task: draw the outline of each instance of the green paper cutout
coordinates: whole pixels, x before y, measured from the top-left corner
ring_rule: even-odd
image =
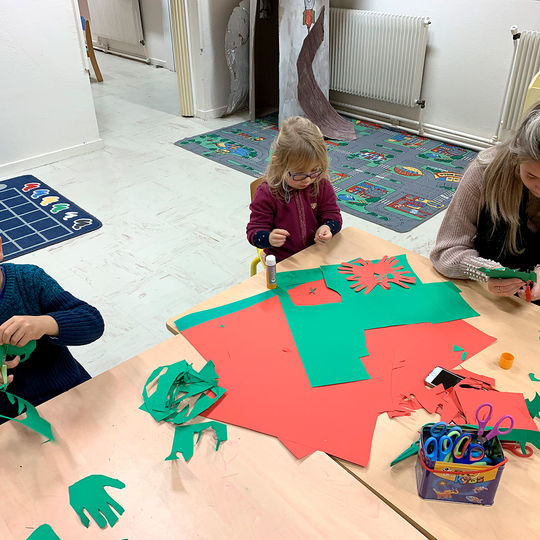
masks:
[[[535,374],[531,372],[530,374],[529,372],[529,377],[531,381],[536,382],[540,382],[540,379],[536,378]]]
[[[22,398],[10,393],[5,390],[5,384],[0,389],[6,396],[11,404],[17,404],[17,416],[26,413],[26,418],[14,418],[0,414],[0,417],[8,420],[12,420],[22,424],[47,438],[46,442],[55,440],[54,436],[53,436],[51,424],[39,415],[36,408],[30,403]]]
[[[178,459],[177,452],[181,452],[186,462],[190,460],[193,455],[194,448],[193,435],[198,432],[197,442],[198,444],[203,431],[207,429],[214,429],[217,438],[216,451],[218,450],[221,443],[227,440],[227,426],[219,422],[212,421],[202,423],[176,426],[172,447],[170,455],[164,460],[174,460]]]
[[[531,400],[525,399],[526,405],[529,412],[532,418],[536,417],[540,418],[540,395],[537,393],[535,393],[535,397]]]
[[[536,283],[537,279],[537,274],[533,271],[529,272],[525,272],[504,267],[499,268],[495,269],[489,269],[482,267],[477,270],[482,272],[490,278],[503,279],[512,278],[516,278],[520,279],[525,282],[531,281]]]
[[[88,529],[90,521],[85,512],[85,510],[101,529],[105,528],[108,524],[112,527],[116,524],[118,518],[113,509],[121,516],[124,511],[123,507],[119,504],[105,491],[104,487],[108,486],[119,489],[123,489],[125,485],[122,481],[103,475],[89,475],[70,486],[68,490],[69,494],[69,502],[71,506],[80,518],[82,524]]]
[[[46,524],[42,524],[41,526],[34,530],[34,531],[26,540],[60,540],[60,539],[50,525]]]
[[[418,453],[419,449],[420,440],[418,438],[418,440],[411,444],[412,445],[408,448],[398,456],[390,463],[390,467],[391,467],[407,458],[415,455]]]
[[[455,352],[459,351],[463,351],[464,350],[463,348],[456,345],[453,345],[452,351],[453,350]]]

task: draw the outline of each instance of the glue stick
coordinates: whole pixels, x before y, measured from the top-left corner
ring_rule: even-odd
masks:
[[[272,289],[276,288],[276,259],[274,255],[267,255],[265,260],[266,268],[266,274],[267,288]]]

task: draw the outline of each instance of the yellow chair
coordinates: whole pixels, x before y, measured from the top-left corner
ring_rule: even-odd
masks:
[[[254,276],[257,272],[257,266],[261,261],[260,254],[262,250],[257,247],[257,255],[251,263],[250,268],[250,276]],[[253,181],[250,185],[250,189],[251,201],[253,201],[254,196],[257,189],[264,179],[262,177]]]
[[[538,72],[533,78],[528,88],[525,99],[523,110],[523,116],[531,108],[534,103],[540,101],[540,72]]]

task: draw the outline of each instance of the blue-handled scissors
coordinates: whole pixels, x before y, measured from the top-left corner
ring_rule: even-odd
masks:
[[[512,431],[514,424],[514,418],[510,415],[503,415],[495,424],[486,436],[482,436],[491,418],[493,407],[490,403],[483,403],[478,408],[476,412],[476,417],[478,424],[478,441],[484,443],[499,435],[505,435]],[[510,423],[506,431],[501,430],[500,426],[505,419],[509,419]],[[480,419],[480,411],[485,407],[489,408],[488,409],[487,415]]]
[[[454,444],[452,452],[454,458],[454,462],[459,463],[473,463],[482,460],[485,455],[485,451],[482,445],[472,443],[472,435],[465,433],[458,437]]]
[[[445,435],[444,435],[439,438],[432,436],[427,439],[424,444],[424,450],[426,457],[434,461],[446,461],[452,450],[453,446],[453,442],[451,438]]]

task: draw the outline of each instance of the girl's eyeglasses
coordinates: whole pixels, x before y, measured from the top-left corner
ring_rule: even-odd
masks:
[[[315,179],[319,177],[322,173],[322,168],[317,170],[310,173],[291,173],[289,170],[288,174],[291,179],[295,181],[302,181],[306,179],[307,178]]]

